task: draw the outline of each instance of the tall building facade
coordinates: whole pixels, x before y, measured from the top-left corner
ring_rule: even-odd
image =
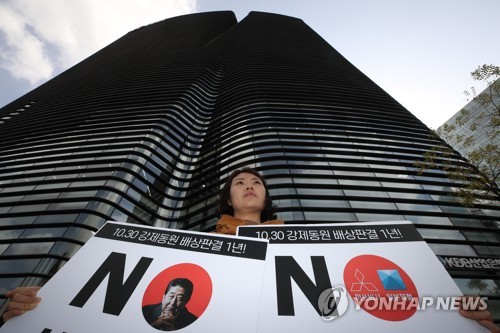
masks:
[[[0,114],[0,283],[3,292],[19,285],[43,284],[108,220],[204,231],[213,230],[217,220],[217,194],[230,171],[248,165],[254,167],[265,175],[280,218],[292,223],[320,223],[403,220],[411,220],[438,256],[456,256],[448,271],[464,291],[490,296],[490,306],[498,307],[500,278],[496,258],[500,257],[499,206],[483,204],[470,209],[462,206],[453,194],[455,185],[440,170],[431,168],[420,176],[414,163],[436,144],[427,127],[355,67],[299,19],[278,15],[253,12],[239,23],[232,12],[214,12],[173,18],[134,30],[52,80],[2,108]]]

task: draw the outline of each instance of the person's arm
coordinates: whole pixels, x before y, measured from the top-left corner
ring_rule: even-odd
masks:
[[[35,286],[30,287],[19,287],[4,294],[9,298],[7,306],[5,311],[2,316],[2,321],[5,322],[12,318],[23,314],[27,311],[33,310],[38,305],[42,298],[36,296],[38,291],[42,287]]]

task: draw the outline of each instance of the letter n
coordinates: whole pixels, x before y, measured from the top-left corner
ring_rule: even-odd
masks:
[[[323,256],[311,256],[311,260],[314,274],[315,282],[312,282],[307,275],[301,268],[292,256],[275,256],[276,279],[278,315],[291,316],[295,315],[294,308],[291,281],[292,278],[321,317],[321,312],[318,306],[318,298],[324,290],[331,288],[331,284],[328,273],[325,260]]]
[[[70,305],[82,308],[105,278],[109,275],[106,294],[102,312],[118,316],[121,312],[139,282],[149,266],[153,259],[146,257],[142,257],[125,282],[123,282],[125,266],[126,255],[121,253],[112,252],[104,262],[80,291],[71,302]]]

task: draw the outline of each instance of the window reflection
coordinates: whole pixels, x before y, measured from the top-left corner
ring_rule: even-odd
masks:
[[[355,213],[356,216],[358,220],[363,222],[378,221],[400,221],[404,220],[404,217],[400,215],[390,214],[386,214],[366,213]]]
[[[20,285],[24,279],[23,277],[17,277],[15,278],[0,278],[0,294],[4,294]]]
[[[306,220],[315,221],[326,221],[324,222],[333,221],[344,221],[346,222],[357,221],[356,215],[352,213],[334,212],[336,213],[330,212],[309,212],[305,211],[304,214]]]
[[[423,238],[428,239],[444,239],[461,240],[465,240],[465,238],[461,231],[455,230],[447,230],[433,229],[419,228],[417,229]]]
[[[29,273],[33,271],[41,259],[16,259],[14,260],[0,260],[0,272],[5,273],[15,274],[24,273]]]
[[[42,242],[38,243],[19,243],[11,244],[3,254],[4,255],[18,255],[33,254],[48,253],[53,246],[54,242]]]
[[[396,206],[392,203],[388,202],[365,201],[354,201],[350,200],[349,202],[353,208],[370,209],[385,209],[396,210]]]
[[[467,245],[447,244],[430,243],[428,244],[436,255],[440,255],[461,256],[477,256],[476,252],[475,252],[471,246]]]
[[[468,294],[477,295],[481,294],[496,295],[500,295],[500,280],[482,279],[475,279],[453,278],[457,285],[464,294]]]
[[[410,221],[414,223],[425,224],[448,225],[453,225],[449,218],[445,217],[425,216],[409,215],[405,215],[405,219]]]

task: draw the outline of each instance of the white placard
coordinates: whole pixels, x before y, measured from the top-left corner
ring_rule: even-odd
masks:
[[[282,332],[403,332],[407,333],[434,332],[488,332],[472,320],[461,317],[452,302],[454,297],[462,295],[459,289],[410,221],[396,222],[348,223],[316,225],[251,226],[238,228],[239,235],[269,239],[262,300],[259,319],[259,333]]]
[[[194,286],[191,298],[186,305],[187,310],[198,318],[182,329],[175,329],[184,332],[256,332],[267,243],[267,241],[240,237],[147,227],[123,223],[107,222],[79,251],[39,292],[42,301],[36,309],[9,321],[1,328],[0,332],[38,333],[139,332],[143,333],[160,331],[150,325],[143,314],[143,305],[152,307],[161,301],[166,287],[173,278],[188,278]]]

